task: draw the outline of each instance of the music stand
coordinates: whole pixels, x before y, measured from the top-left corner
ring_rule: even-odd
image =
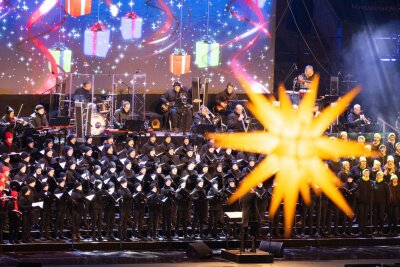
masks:
[[[192,129],[193,133],[198,134],[200,134],[205,135],[203,134],[211,132],[216,132],[216,126],[211,124],[197,124],[199,125],[195,125]]]
[[[126,120],[122,128],[120,129],[125,130],[136,132],[142,132],[147,130],[144,120]]]
[[[236,212],[225,212],[226,218],[227,216],[228,222],[226,224],[226,244],[227,242],[226,247],[228,250],[229,233],[228,227],[229,221],[232,221],[235,225],[235,221],[243,219],[242,218],[242,212],[234,211]],[[235,228],[233,225],[233,229]]]
[[[70,117],[57,117],[55,118],[50,118],[49,122],[49,126],[69,126],[70,122]]]

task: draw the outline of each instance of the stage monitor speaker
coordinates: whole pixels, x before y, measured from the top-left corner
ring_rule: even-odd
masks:
[[[203,242],[192,242],[194,243],[189,243],[186,252],[188,258],[202,259],[211,258],[213,255],[213,253],[209,247]]]
[[[279,242],[267,241],[263,240],[260,242],[259,249],[260,250],[271,253],[274,257],[279,258],[283,258],[284,254],[283,242]]]
[[[199,111],[201,103],[200,94],[200,78],[198,77],[194,77],[196,78],[192,78],[192,97],[193,113],[195,113]]]
[[[146,112],[145,114],[146,118],[149,122],[149,126],[153,129],[156,130],[160,130],[162,126],[161,127],[162,115],[159,114],[154,112]]]

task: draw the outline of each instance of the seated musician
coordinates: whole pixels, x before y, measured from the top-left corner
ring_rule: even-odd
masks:
[[[312,81],[315,75],[315,73],[312,65],[307,65],[303,74],[300,74],[298,77],[297,82],[299,85],[300,90],[309,89],[311,86]]]
[[[215,101],[216,102],[216,106],[214,107],[214,111],[217,113],[223,113],[226,111],[227,111],[228,106],[228,102],[233,100],[237,100],[238,98],[235,92],[234,91],[234,87],[232,83],[228,83],[225,90],[217,94]]]
[[[7,106],[6,109],[6,113],[2,118],[0,121],[0,127],[4,127],[7,129],[5,130],[14,131],[14,129],[18,136],[22,133],[23,133],[26,128],[30,128],[33,127],[30,123],[16,117],[15,116],[14,110],[9,106]]]
[[[243,106],[239,105],[236,105],[234,112],[228,115],[228,132],[244,132],[245,130],[245,116],[243,110]]]
[[[131,120],[132,118],[131,105],[129,101],[122,101],[121,107],[114,112],[114,128],[119,129],[123,128],[124,125],[126,120]]]
[[[77,88],[73,94],[72,98],[74,101],[87,103],[92,102],[92,85],[91,81],[85,81],[82,87]],[[95,98],[93,98],[93,101],[95,101]]]
[[[363,125],[370,123],[362,112],[361,107],[359,104],[355,104],[350,112],[347,117],[347,124],[348,128],[347,132],[354,132],[358,133],[363,131],[362,130]]]
[[[192,105],[188,104],[189,97],[189,93],[184,87],[183,89],[180,82],[174,82],[172,89],[168,89],[160,98],[162,105],[162,110],[164,114],[164,117],[167,121],[168,115],[171,122],[171,127],[172,131],[177,132],[179,131],[178,124],[181,123],[180,127],[185,132],[189,130],[191,124],[192,116]]]
[[[192,127],[196,125],[203,124],[213,124],[212,120],[212,116],[210,111],[209,110],[206,106],[202,105],[200,108],[200,110],[195,114],[194,119],[192,125]]]
[[[40,104],[35,107],[34,113],[31,114],[29,119],[31,124],[36,128],[45,127],[43,126],[48,126],[48,122],[47,117],[45,113],[45,110],[43,105]]]

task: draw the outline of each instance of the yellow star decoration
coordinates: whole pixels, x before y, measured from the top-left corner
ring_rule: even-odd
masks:
[[[232,203],[248,192],[259,183],[267,180],[275,175],[275,184],[269,212],[270,218],[274,216],[282,201],[284,205],[284,221],[285,236],[289,237],[291,233],[299,192],[306,203],[310,204],[310,187],[317,193],[322,192],[328,197],[350,217],[354,216],[353,212],[338,189],[341,181],[326,166],[323,161],[352,156],[362,156],[365,152],[362,145],[351,141],[331,140],[323,134],[337,116],[344,112],[350,102],[360,91],[359,87],[354,89],[337,101],[336,105],[331,105],[322,111],[317,118],[313,117],[313,108],[316,100],[319,77],[316,77],[312,84],[311,92],[305,95],[297,110],[295,110],[283,86],[279,86],[279,93],[280,107],[274,107],[272,103],[275,99],[256,94],[247,85],[245,89],[250,101],[247,107],[267,130],[248,133],[237,133],[209,134],[208,138],[215,140],[215,145],[224,148],[230,148],[247,152],[261,153],[268,156],[245,178],[234,195],[227,202]]]

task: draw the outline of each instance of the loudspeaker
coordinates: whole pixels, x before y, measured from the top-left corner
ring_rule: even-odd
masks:
[[[77,140],[79,142],[84,142],[84,133],[83,114],[83,106],[81,102],[75,102],[75,121]]]
[[[149,122],[149,125],[152,129],[157,130],[161,129],[161,125],[162,117],[160,114],[153,112],[146,112],[145,114],[146,118]]]
[[[263,240],[260,242],[259,249],[260,250],[271,253],[274,257],[279,258],[283,258],[284,254],[283,242],[272,242]]]
[[[153,129],[157,130],[161,129],[161,121],[157,118],[153,118],[155,119],[152,119],[150,123],[151,123],[150,127]]]
[[[336,76],[331,76],[330,79],[330,95],[337,96],[339,95],[339,78]]]
[[[213,253],[209,247],[203,242],[196,242],[194,243],[189,243],[186,252],[187,257],[189,258],[202,259],[211,258],[213,255]]]

